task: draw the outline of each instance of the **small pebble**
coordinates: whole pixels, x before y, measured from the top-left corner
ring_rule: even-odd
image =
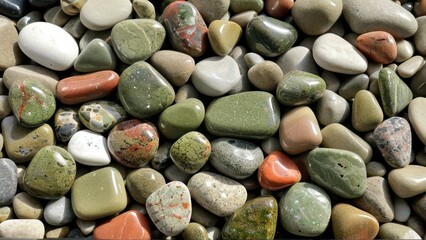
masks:
[[[75,219],[75,215],[72,208],[71,201],[69,198],[65,197],[61,197],[60,199],[54,200],[49,201],[46,205],[43,214],[45,221],[49,224],[53,226],[60,226],[65,225],[70,223]]]
[[[164,177],[158,172],[153,169],[149,168],[141,168],[131,172],[127,175],[126,182],[126,187],[129,193],[133,199],[142,204],[146,204],[146,199],[155,191],[159,188],[166,184]]]
[[[395,223],[385,223],[380,226],[378,237],[380,238],[387,239],[423,239],[411,228],[410,227]]]
[[[403,199],[398,197],[394,197],[393,201],[394,209],[394,220],[395,220],[399,222],[406,222],[409,218],[411,213],[411,209],[409,204]]]
[[[386,175],[387,171],[385,165],[384,166],[381,162],[375,161],[371,161],[366,164],[367,176],[370,177],[374,176],[378,176],[382,177]]]
[[[17,194],[16,194],[13,199],[12,204],[15,215],[20,219],[41,219],[43,216],[44,207],[41,201],[37,198],[33,197],[27,193],[25,192],[21,192]]]
[[[208,240],[208,234],[206,229],[205,228],[205,227],[198,223],[192,222],[193,223],[189,223],[188,225],[182,233],[182,236],[184,240],[190,240],[195,239],[204,240]]]

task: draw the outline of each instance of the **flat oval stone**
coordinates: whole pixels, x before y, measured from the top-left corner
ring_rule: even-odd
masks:
[[[182,232],[188,225],[190,221],[192,210],[192,205],[190,193],[187,186],[181,182],[173,181],[158,189],[149,196],[146,202],[146,209],[151,219],[159,231],[168,236],[175,236]]]
[[[78,112],[79,119],[87,128],[95,132],[103,133],[108,131],[114,127],[118,123],[124,120],[128,116],[124,108],[118,104],[112,101],[102,100],[97,100],[95,101],[87,102],[82,105],[81,106]]]
[[[369,213],[345,203],[340,203],[335,205],[332,210],[331,221],[333,229],[333,233],[335,238],[342,239],[352,238],[357,239],[374,239],[377,235],[379,231],[379,223],[375,217]]]
[[[182,233],[182,238],[185,240],[197,239],[204,240],[208,240],[208,234],[206,228],[202,225],[198,223],[192,222],[188,224],[188,225],[184,230]]]
[[[401,168],[406,166],[410,163],[412,148],[411,128],[407,120],[403,118],[399,117],[393,117],[388,119],[383,122],[375,129],[373,133],[374,141],[381,153],[385,160],[391,167],[396,168]]]
[[[78,113],[74,109],[62,107],[56,111],[54,118],[54,127],[56,139],[62,142],[68,142],[75,133],[80,130],[81,127],[81,123],[78,117]]]
[[[276,18],[280,18],[284,17],[287,12],[292,8],[294,4],[294,0],[266,0],[265,3],[265,9],[268,14],[269,15]]]
[[[379,231],[378,237],[384,239],[422,239],[422,237],[417,234],[413,229],[407,226],[401,224],[395,223],[391,222],[393,223],[386,223],[381,225]]]
[[[261,196],[248,201],[231,216],[226,222],[222,230],[222,239],[226,240],[239,239],[265,239],[274,240],[278,216],[278,204],[274,197],[268,196]],[[248,219],[247,216],[251,216]]]
[[[329,90],[325,90],[321,98],[317,102],[316,115],[319,123],[326,126],[330,124],[337,123],[341,123],[345,121],[349,115],[350,111],[350,106],[348,102],[338,94],[334,92]]]
[[[81,9],[80,14],[80,18],[83,24],[88,28],[95,31],[100,31],[105,30],[112,27],[116,24],[124,20],[130,16],[132,12],[132,3],[128,1],[124,0],[111,0],[106,4],[101,0],[90,0],[85,3]]]
[[[35,81],[31,80],[24,80],[24,81],[15,83],[10,87],[9,92],[9,102],[13,112],[17,119],[19,123],[25,127],[36,127],[41,125],[50,119],[53,115],[55,111],[56,105],[55,97],[52,92],[39,83]]]
[[[45,228],[43,222],[37,219],[10,219],[0,223],[0,237],[5,238],[17,239],[26,238],[31,238],[40,239],[44,237],[45,233]]]
[[[421,56],[417,55],[408,59],[402,63],[398,66],[397,71],[398,75],[402,77],[403,78],[410,78],[414,76],[423,66],[425,63],[424,58]]]
[[[373,150],[371,146],[363,139],[347,128],[343,125],[337,123],[333,123],[323,128],[321,132],[323,139],[321,145],[322,147],[329,148],[341,149],[353,152],[357,154],[363,159],[364,163],[368,163],[371,159],[373,155]]]
[[[62,197],[56,200],[52,200],[47,203],[43,212],[43,214],[45,221],[49,224],[53,226],[60,226],[68,224],[75,220],[75,215],[72,208],[71,201],[68,197]]]
[[[157,126],[159,130],[162,135],[169,139],[177,139],[187,133],[191,131],[195,131],[202,123],[204,119],[205,115],[205,111],[204,104],[199,100],[195,98],[190,98],[179,102],[167,108],[160,114]]]
[[[73,62],[77,58],[79,51],[78,45],[71,35],[61,28],[53,24],[44,22],[35,22],[37,23],[29,24],[20,31],[18,42],[20,49],[30,58],[41,65],[50,69],[58,71],[63,71],[68,69],[73,66]]]
[[[41,219],[43,216],[44,206],[40,199],[36,198],[32,196],[26,192],[21,192],[17,194],[16,194],[14,198],[13,197],[12,205],[14,212],[17,218],[24,219]]]
[[[201,93],[208,96],[215,97],[223,95],[231,90],[239,81],[241,77],[241,73],[238,66],[237,62],[233,58],[229,56],[221,57],[215,56],[204,59],[200,61],[195,65],[195,69],[191,76],[191,80],[195,88]]]
[[[16,163],[21,163],[26,162],[31,160],[39,150],[46,146],[54,145],[55,141],[53,129],[48,124],[44,124],[38,127],[34,128],[26,128],[19,125],[17,120],[15,116],[9,116],[4,118],[1,124],[2,133],[4,138],[4,147],[8,157]]]
[[[282,226],[289,232],[297,236],[312,237],[318,236],[323,233],[326,229],[330,220],[331,214],[331,203],[328,194],[322,189],[314,184],[302,182],[295,184],[285,191],[281,197],[279,203],[279,214]]]
[[[119,171],[111,167],[105,167],[85,174],[75,180],[71,190],[71,195],[72,205],[74,212],[79,219],[86,220],[92,220],[116,214],[124,210],[127,205],[127,199],[124,181]]]
[[[293,106],[308,105],[316,101],[321,98],[326,88],[326,84],[324,80],[320,77],[316,75],[310,73],[297,70],[293,70],[284,75],[283,79],[279,83],[276,89],[276,96],[278,100],[281,104],[289,106]]]
[[[3,56],[0,60],[0,71],[4,71],[8,68],[18,65],[22,63],[24,59],[24,55],[17,45],[18,39],[18,32],[15,27],[13,22],[5,19],[0,19],[0,30],[3,34],[0,37],[0,50]],[[2,12],[2,9],[0,5],[0,12]],[[3,4],[6,1],[2,1]]]
[[[57,146],[46,146],[38,151],[31,161],[25,172],[24,179],[25,190],[32,195],[44,199],[56,199],[65,195],[72,187],[76,173],[76,164],[71,154],[62,148]]]
[[[104,166],[109,164],[111,160],[108,150],[107,145],[107,139],[99,133],[94,132],[90,130],[85,129],[77,132],[73,135],[69,141],[67,149],[69,152],[78,163],[89,166]]]
[[[114,70],[116,66],[116,62],[117,62],[115,54],[112,49],[104,40],[96,38],[89,42],[89,43],[80,53],[74,62],[74,69],[80,72],[93,72],[105,70]]]
[[[211,154],[209,160],[213,167],[217,170],[224,175],[234,179],[245,179],[252,175],[257,170],[259,166],[262,162],[264,158],[262,150],[256,145],[250,142],[242,140],[230,138],[217,138],[211,142]]]
[[[129,20],[125,20],[118,23],[114,26],[111,32],[111,40],[113,48],[119,59],[126,64],[132,64],[138,61],[143,61],[149,58],[154,53],[160,49],[165,39],[166,33],[165,28],[157,21],[150,19],[133,19]]]
[[[207,131],[216,136],[221,136],[254,139],[265,139],[275,134],[279,126],[280,111],[278,102],[272,94],[266,92],[256,91],[249,91],[219,98],[210,104],[206,111],[205,124]]]
[[[397,195],[402,198],[408,198],[422,193],[426,191],[426,175],[425,173],[426,167],[417,165],[409,165],[405,167],[398,169],[394,169],[389,172],[388,178],[389,184],[393,192]]]
[[[417,21],[412,14],[396,3],[385,0],[376,1],[372,3],[368,0],[348,0],[343,5],[343,16],[353,32],[360,34],[373,31],[384,31],[392,34],[395,38],[400,39],[406,38],[411,36],[417,31],[418,27]],[[386,8],[386,13],[381,11]],[[376,14],[380,12],[382,14]]]
[[[310,176],[313,182],[335,194],[343,198],[356,198],[361,196],[365,192],[367,185],[367,179],[365,165],[361,157],[354,153],[349,151],[329,148],[317,148],[308,153],[308,164],[307,168]]]
[[[247,198],[247,192],[243,185],[233,180],[218,174],[209,172],[199,172],[191,177],[188,183],[188,188],[191,194],[191,197],[204,208],[218,216],[224,217],[233,214],[238,209],[243,206]]]
[[[242,34],[242,28],[236,23],[231,21],[221,20],[215,20],[210,23],[208,30],[208,34],[209,42],[215,53],[220,56],[224,56],[228,55],[238,42]]]
[[[162,75],[149,64],[143,61],[138,61],[127,68],[120,76],[120,80],[118,86],[118,94],[121,102],[126,111],[131,115],[135,117],[144,119],[156,115],[172,104],[175,97],[175,93],[173,88]]]
[[[268,57],[275,57],[285,52],[292,47],[292,45],[296,42],[298,35],[296,29],[290,24],[268,16],[262,15],[254,18],[247,24],[245,34],[246,39],[248,47],[253,51],[263,56]]]
[[[326,33],[317,38],[314,43],[312,51],[315,62],[321,67],[326,70],[339,73],[348,74],[361,74],[367,70],[367,59],[357,49],[344,39],[337,35],[332,33]]]
[[[166,184],[166,182],[162,174],[151,168],[141,168],[131,172],[127,175],[126,182],[126,187],[129,193],[134,200],[142,204],[146,204],[146,199],[155,191]]]
[[[207,35],[208,29],[200,13],[192,3],[181,1],[173,1],[164,9],[160,19],[166,30],[171,44],[173,48],[194,57],[198,57],[204,54],[206,50],[208,37]]]
[[[129,210],[113,218],[109,221],[103,223],[96,227],[92,236],[96,239],[132,239],[151,240],[151,232],[148,220],[144,215],[139,212],[135,210]]]
[[[286,153],[293,154],[298,154],[315,148],[319,146],[322,141],[322,136],[320,130],[319,125],[314,113],[309,107],[305,106],[301,106],[293,109],[288,112],[284,114],[281,120],[279,128],[279,136],[280,144],[283,149]]]
[[[381,31],[373,31],[362,34],[357,37],[356,43],[356,47],[368,58],[376,62],[384,64],[388,64],[392,62],[397,56],[397,47],[396,42],[393,36],[387,32]]]
[[[426,98],[422,97],[418,97],[418,98],[413,99],[410,103],[408,107],[408,114],[411,125],[415,131],[416,135],[419,137],[422,142],[422,143],[426,145],[426,126],[424,122],[424,120],[426,116]]]
[[[159,144],[159,138],[157,130],[151,122],[145,121],[141,121],[137,119],[133,119],[131,120],[123,121],[115,126],[109,133],[107,141],[108,150],[117,162],[127,167],[136,168],[142,167],[152,160],[156,154]]]
[[[367,132],[373,130],[382,122],[384,117],[382,109],[376,98],[373,93],[367,90],[362,90],[357,92],[354,99],[352,106],[352,114],[351,119],[353,128],[358,131],[363,132]]]
[[[4,206],[10,204],[17,191],[18,181],[18,176],[17,167],[15,163],[11,160],[6,158],[0,158],[0,189],[3,189],[0,193],[0,206]]]

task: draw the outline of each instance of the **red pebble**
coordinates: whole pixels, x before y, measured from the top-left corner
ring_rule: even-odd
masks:
[[[273,17],[278,18],[284,17],[287,12],[292,8],[294,4],[294,0],[265,0],[265,8],[268,14]]]
[[[396,58],[397,54],[397,49],[396,42],[392,35],[386,32],[382,31],[374,31],[359,35],[356,41],[356,47],[369,59],[378,63],[387,64],[391,63]]]
[[[262,163],[258,170],[258,180],[261,186],[265,189],[273,191],[281,190],[298,182],[301,180],[301,173],[298,167],[295,162],[283,153],[278,151],[274,151],[267,156]]]
[[[151,240],[151,233],[149,223],[145,216],[139,212],[135,210],[131,210],[121,214],[102,224],[97,227],[94,231],[93,236],[95,240],[100,239],[130,239]]]
[[[113,71],[107,70],[92,73],[68,77],[59,81],[56,87],[56,96],[62,103],[70,105],[84,103],[93,100],[102,98],[107,96],[113,92],[116,88],[118,84],[119,79],[119,75]]]

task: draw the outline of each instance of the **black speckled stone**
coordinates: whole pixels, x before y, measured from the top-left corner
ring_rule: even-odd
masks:
[[[27,0],[0,0],[0,15],[3,15],[14,19],[18,19],[25,15],[25,14],[28,9],[28,4]]]
[[[17,190],[18,180],[17,166],[16,165],[12,160],[4,158],[3,158],[1,159],[0,160],[0,206],[9,205],[11,202]]]

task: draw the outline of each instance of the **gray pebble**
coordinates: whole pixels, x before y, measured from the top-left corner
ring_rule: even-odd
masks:
[[[70,198],[65,197],[61,197],[60,199],[54,200],[49,201],[46,206],[44,212],[44,218],[47,223],[54,226],[60,226],[65,225],[72,222],[76,217],[73,211]]]
[[[16,193],[18,184],[18,176],[17,167],[15,163],[11,160],[6,158],[1,158],[0,161],[0,206],[9,205],[12,201],[12,200]]]

